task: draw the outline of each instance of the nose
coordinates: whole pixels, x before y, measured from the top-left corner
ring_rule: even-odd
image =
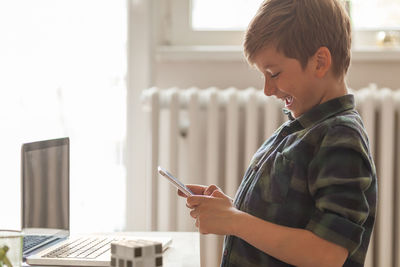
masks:
[[[276,91],[276,89],[271,78],[269,78],[266,74],[265,76],[264,89],[264,93],[266,96],[270,96],[275,95]]]

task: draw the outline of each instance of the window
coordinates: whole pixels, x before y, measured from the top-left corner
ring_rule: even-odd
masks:
[[[400,27],[400,0],[352,0],[350,5],[352,21],[355,29],[394,29],[398,30]]]
[[[197,31],[206,30],[243,30],[247,25],[256,12],[263,0],[221,0],[217,1],[213,0],[192,0],[191,17],[191,23],[193,30]],[[221,14],[225,17],[221,20]]]
[[[166,37],[171,45],[241,45],[244,30],[262,2],[262,0],[171,0],[171,29],[166,31],[172,34]],[[400,1],[396,0],[344,0],[349,7],[354,31],[357,35],[355,39],[359,45],[375,45],[378,32],[382,30],[399,32],[400,28]]]
[[[75,232],[88,231],[107,231],[122,230],[125,222],[125,169],[122,155],[126,121],[125,117],[126,103],[125,77],[126,71],[126,0],[80,0],[16,0],[14,1],[0,1],[0,30],[1,34],[0,51],[0,134],[0,172],[1,198],[3,202],[0,229],[18,229],[20,224],[20,151],[22,143],[69,136],[71,141],[70,182],[70,220],[71,230]]]

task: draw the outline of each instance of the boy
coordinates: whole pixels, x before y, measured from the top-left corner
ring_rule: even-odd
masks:
[[[257,68],[265,77],[264,93],[268,96],[274,96],[284,101],[289,120],[280,127],[256,152],[238,190],[234,202],[216,186],[189,185],[190,189],[197,195],[187,198],[187,205],[191,210],[190,214],[195,220],[200,232],[226,235],[221,266],[347,266],[363,266],[374,222],[377,190],[375,167],[370,153],[367,136],[360,117],[354,108],[354,96],[348,94],[344,78],[350,62],[351,35],[349,18],[338,0],[266,0],[261,6],[248,28],[245,36],[244,51],[249,63]]]

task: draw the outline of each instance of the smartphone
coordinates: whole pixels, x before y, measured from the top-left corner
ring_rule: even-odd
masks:
[[[158,172],[163,176],[168,179],[169,183],[170,182],[177,188],[181,191],[187,196],[191,196],[194,195],[193,192],[182,183],[170,173],[164,169],[160,166],[158,166]]]

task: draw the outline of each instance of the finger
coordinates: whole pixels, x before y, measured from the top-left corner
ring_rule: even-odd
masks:
[[[227,196],[219,190],[215,190],[212,194],[211,196],[213,197],[222,198],[226,198]]]
[[[178,189],[177,192],[178,196],[182,197],[187,198],[187,195],[183,193],[183,192]]]
[[[197,207],[201,202],[202,201],[192,199],[192,197],[187,197],[186,202],[186,207],[190,208],[188,209],[193,209]]]
[[[207,186],[195,184],[187,184],[186,186],[196,195],[202,195],[204,194],[204,190],[208,187]]]
[[[192,205],[188,203],[186,203],[186,207],[190,209],[194,209],[199,206],[197,205]]]
[[[196,206],[192,206],[187,203],[186,202],[186,207],[190,209],[192,209],[196,208]]]
[[[217,188],[217,186],[213,184],[213,185],[208,186],[205,190],[204,193],[204,195],[210,195],[216,190],[220,190],[218,186]]]
[[[187,197],[186,201],[187,205],[191,207],[195,207],[199,205],[211,197],[208,196],[196,195],[193,196]]]
[[[199,214],[198,210],[194,209],[190,212],[190,216],[195,219],[199,218],[198,217],[198,213]]]
[[[228,196],[221,191],[220,190],[216,190],[216,192],[215,190],[211,196],[212,197],[219,198],[219,199],[223,198],[221,199],[226,199],[230,201],[232,203],[233,203],[233,199]]]
[[[195,225],[198,229],[199,227],[199,220],[197,219],[196,218]]]

